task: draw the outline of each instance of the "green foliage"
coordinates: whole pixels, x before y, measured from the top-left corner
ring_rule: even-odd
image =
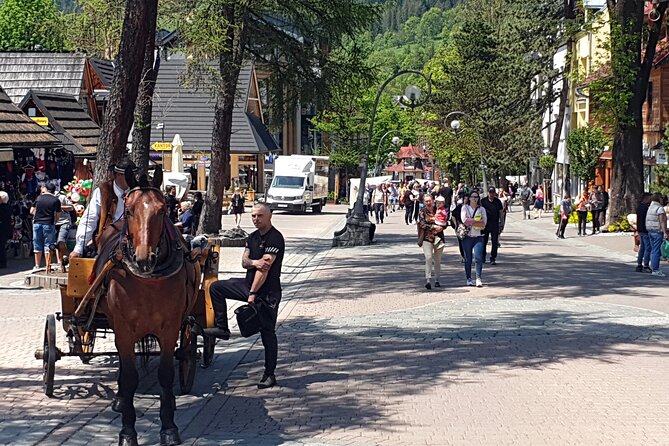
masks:
[[[32,51],[36,50],[57,51],[62,51],[64,47],[64,37],[62,33],[62,16],[57,10],[53,0],[5,0],[0,7],[0,51]]]
[[[626,217],[621,217],[616,223],[608,225],[607,230],[607,232],[631,232],[632,228],[629,222]]]
[[[555,224],[559,224],[560,218],[560,213],[561,205],[559,204],[555,204],[553,212],[553,220]],[[572,211],[569,216],[568,223],[573,224],[578,224],[578,212],[574,209],[572,204]],[[588,223],[592,222],[592,212],[587,212],[586,222]]]
[[[585,127],[572,130],[567,141],[567,148],[569,155],[570,167],[573,174],[588,182],[595,178],[596,166],[599,158],[608,142],[601,127]]]
[[[382,0],[378,3],[386,3],[387,6],[377,27],[377,31],[397,31],[411,18],[421,17],[430,9],[436,7],[445,10],[455,7],[457,0]]]
[[[665,196],[669,196],[669,165],[655,165],[653,169],[657,179],[657,181],[650,184],[650,191],[654,193],[656,192],[660,193]]]
[[[124,3],[116,0],[76,0],[76,11],[65,16],[67,47],[72,50],[82,51],[92,56],[107,59],[114,59],[119,48],[124,17]]]
[[[556,161],[556,157],[552,155],[544,155],[540,157],[539,161],[539,165],[544,171],[548,173],[552,172],[555,166]]]

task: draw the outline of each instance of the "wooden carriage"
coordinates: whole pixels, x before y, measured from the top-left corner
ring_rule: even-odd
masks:
[[[70,260],[67,285],[61,285],[60,290],[62,311],[47,315],[45,324],[43,346],[35,351],[35,357],[43,361],[44,393],[49,396],[53,394],[55,370],[55,362],[65,356],[77,356],[86,364],[95,356],[117,356],[117,351],[95,351],[95,341],[97,336],[113,332],[105,315],[101,313],[86,310],[79,316],[77,310],[89,289],[89,279],[96,259],[78,258]],[[218,262],[221,244],[220,239],[210,239],[208,247],[199,255],[202,278],[197,298],[191,311],[182,324],[179,345],[174,355],[179,363],[179,380],[182,393],[189,393],[192,388],[198,359],[202,359],[202,367],[207,367],[212,363],[216,339],[202,335],[202,329],[215,327],[215,318],[208,288],[218,277]],[[61,322],[67,337],[69,350],[65,352],[58,348],[56,342],[57,322]],[[137,355],[158,355],[158,352],[145,353],[137,352]],[[202,342],[198,344],[198,335],[202,336]],[[86,308],[92,308],[89,304]]]

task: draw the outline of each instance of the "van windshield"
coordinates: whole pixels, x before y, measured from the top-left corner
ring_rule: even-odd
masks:
[[[289,188],[302,189],[304,182],[304,177],[286,176],[278,176],[274,178],[272,183],[272,187],[281,188]]]

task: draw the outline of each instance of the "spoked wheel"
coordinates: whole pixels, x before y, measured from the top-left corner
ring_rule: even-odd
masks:
[[[213,360],[214,351],[216,343],[216,338],[209,336],[203,336],[204,342],[203,348],[202,363],[202,368],[206,368],[210,366]]]
[[[196,368],[197,346],[197,337],[192,330],[192,326],[188,323],[184,323],[181,331],[178,357],[179,363],[179,375],[180,389],[182,394],[187,394],[191,391],[194,381]]]
[[[49,314],[46,319],[44,336],[43,353],[43,386],[45,395],[49,396],[53,395],[55,368],[55,363],[58,358],[58,355],[56,345],[56,324],[55,315]]]

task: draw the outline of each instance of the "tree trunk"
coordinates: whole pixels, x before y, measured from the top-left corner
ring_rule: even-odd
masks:
[[[155,28],[158,0],[127,0],[119,53],[117,57],[112,85],[102,127],[97,153],[94,178],[95,184],[105,181],[109,176],[109,167],[120,160],[126,152],[126,146],[129,133],[133,123],[133,115],[142,73],[143,61],[146,45],[137,42],[146,43],[150,28]],[[153,22],[153,27],[147,26]]]
[[[643,130],[642,107],[645,101],[649,79],[656,51],[662,20],[653,23],[649,28],[643,62],[641,62],[641,34],[644,12],[644,2],[635,0],[619,0],[612,18],[612,27],[615,22],[620,29],[612,32],[612,47],[619,52],[612,57],[612,73],[617,85],[625,85],[625,80],[630,77],[629,73],[639,73],[632,82],[628,82],[632,94],[627,104],[626,115],[618,119],[615,131],[613,153],[613,167],[611,185],[609,213],[610,221],[615,222],[635,210],[643,192],[643,161],[642,144]],[[656,6],[662,18],[667,7],[667,2]]]
[[[245,48],[244,18],[238,16],[235,5],[223,7],[221,18],[231,24],[226,33],[226,41],[225,48],[219,56],[220,79],[219,79],[212,137],[212,146],[209,179],[198,230],[198,234],[217,234],[221,228],[222,204],[225,189],[229,187],[231,182],[230,165],[230,144],[232,133],[232,117],[235,104],[237,83],[243,59]]]
[[[154,22],[147,37],[142,75],[142,80],[139,87],[138,96],[135,111],[134,129],[132,135],[132,158],[138,168],[139,175],[144,174],[148,172],[152,118],[152,102],[155,86],[160,65],[160,55],[155,56],[155,44],[156,28]]]
[[[556,125],[551,143],[551,154],[557,158],[558,150],[564,122],[566,107],[569,100],[569,82],[568,75],[571,71],[571,60],[573,49],[573,45],[574,41],[571,34],[569,35],[566,42],[566,51],[565,60],[562,78],[562,87],[560,95],[558,116],[555,125]],[[575,19],[575,0],[564,0],[564,17],[566,21]],[[549,120],[550,123],[550,115]]]

